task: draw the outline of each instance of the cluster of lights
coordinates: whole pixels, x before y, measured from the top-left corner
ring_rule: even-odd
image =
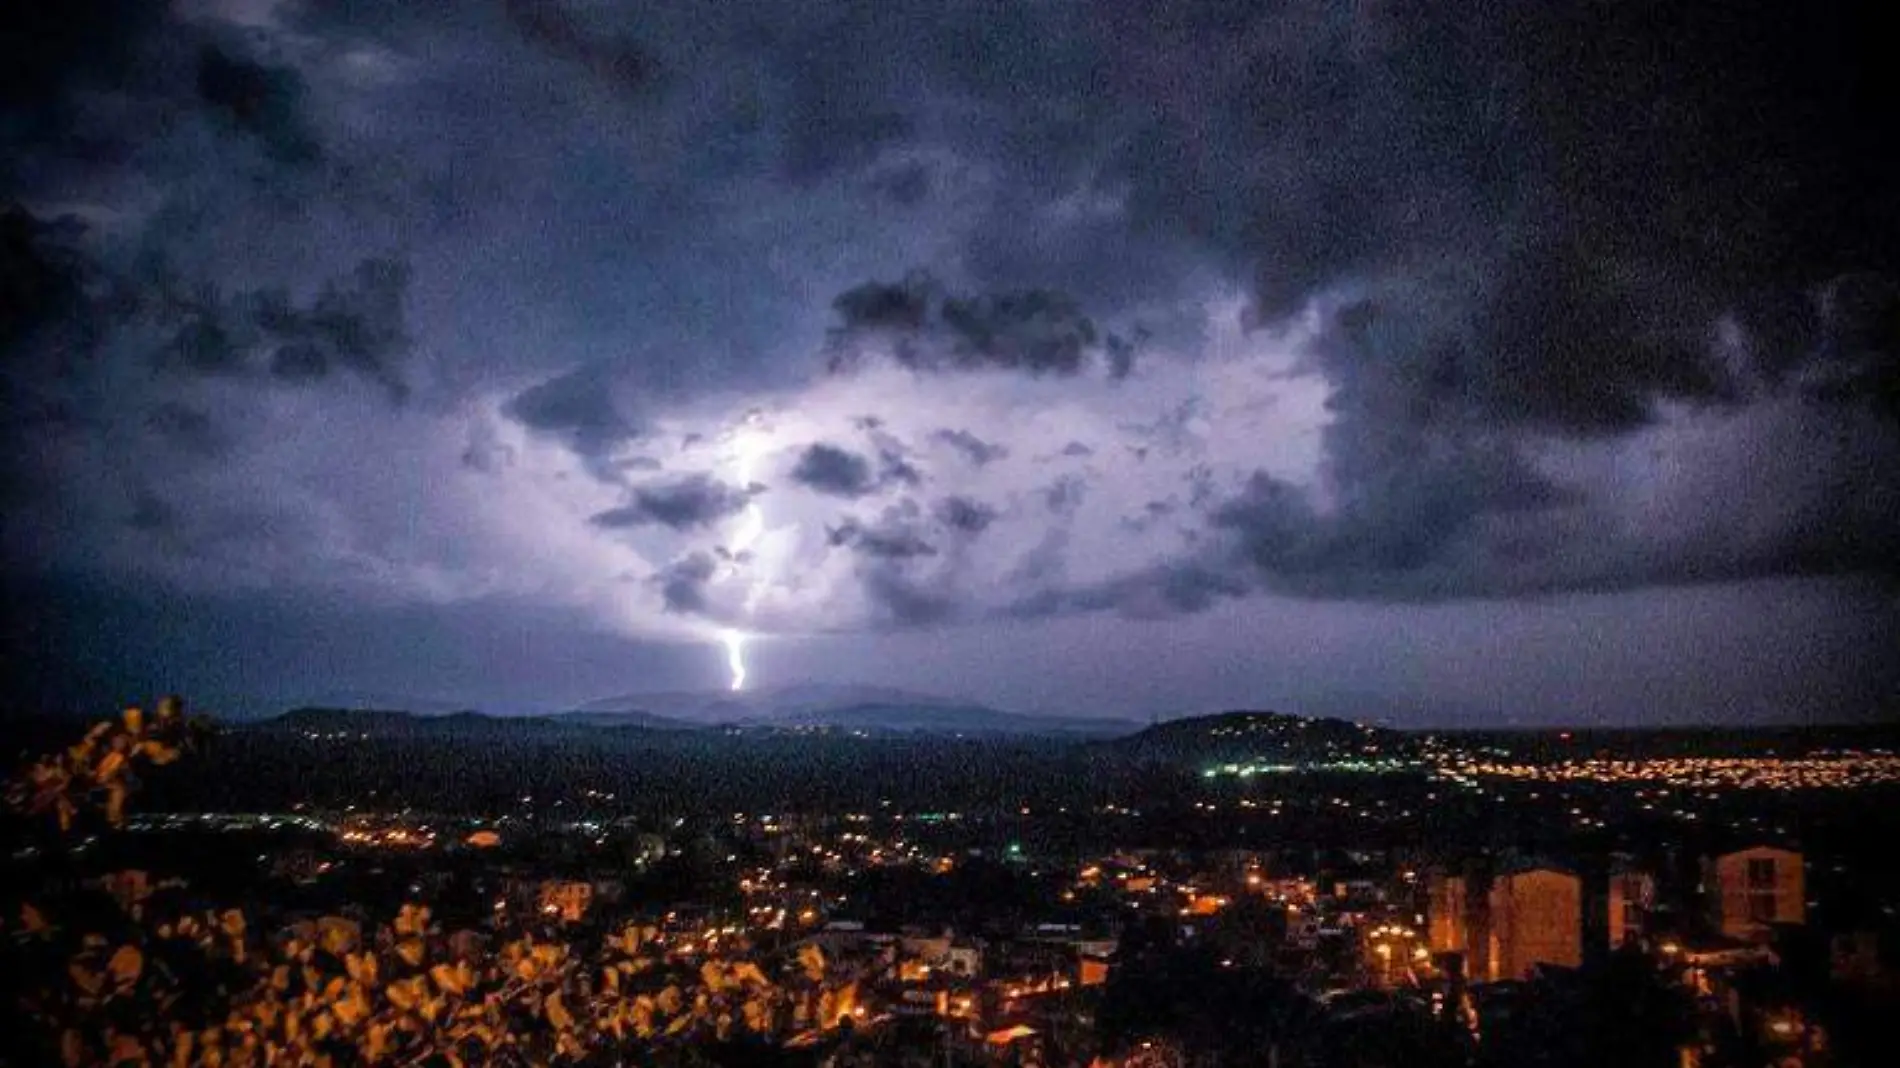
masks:
[[[1459,767],[1459,778],[1482,777],[1546,783],[1660,783],[1692,790],[1776,790],[1853,789],[1900,784],[1900,756],[1883,753],[1843,753],[1790,758],[1684,757],[1643,760],[1590,759],[1544,764],[1497,762],[1472,762]]]
[[[383,848],[412,849],[425,849],[435,845],[437,836],[433,830],[415,829],[399,826],[369,828],[357,827],[344,829],[337,837],[343,844]]]
[[[122,830],[138,832],[160,832],[186,830],[209,830],[227,833],[263,831],[300,830],[329,834],[333,829],[330,825],[313,817],[289,814],[257,813],[155,813],[130,816],[123,825]]]
[[[1354,758],[1290,763],[1263,761],[1225,764],[1205,769],[1202,773],[1204,778],[1233,777],[1244,779],[1260,775],[1293,774],[1387,774],[1415,770],[1418,765],[1410,761],[1393,758]]]

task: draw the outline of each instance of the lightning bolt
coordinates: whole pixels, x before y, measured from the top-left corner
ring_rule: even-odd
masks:
[[[736,692],[743,690],[747,675],[747,671],[744,657],[746,637],[742,632],[732,629],[721,630],[719,637],[726,649],[727,661],[731,675],[730,690]]]
[[[751,484],[758,459],[768,448],[767,437],[754,429],[759,420],[757,413],[748,413],[743,426],[734,436],[735,460],[734,472],[738,486],[746,487]],[[762,509],[755,501],[750,501],[740,515],[730,538],[730,548],[734,556],[745,554],[765,531],[765,519]],[[736,629],[728,628],[720,631],[718,637],[725,649],[728,667],[731,675],[730,691],[742,691],[747,677],[745,651],[748,635]],[[763,581],[755,577],[743,602],[743,612],[749,616],[755,608],[762,589]]]

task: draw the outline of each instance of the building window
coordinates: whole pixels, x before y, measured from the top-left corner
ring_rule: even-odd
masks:
[[[1775,921],[1775,897],[1770,893],[1751,893],[1748,897],[1748,908],[1749,918],[1752,922],[1763,923],[1770,923]]]
[[[1756,858],[1748,860],[1747,881],[1751,890],[1772,890],[1775,883],[1776,861],[1772,858]]]

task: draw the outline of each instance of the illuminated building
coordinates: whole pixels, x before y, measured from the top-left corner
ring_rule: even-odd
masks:
[[[1439,954],[1466,954],[1469,950],[1469,905],[1467,883],[1463,876],[1449,876],[1440,874],[1432,876],[1428,884],[1429,950]]]
[[[1641,938],[1646,929],[1648,917],[1655,904],[1655,883],[1653,877],[1644,872],[1632,870],[1612,871],[1609,880],[1607,914],[1608,941],[1611,948],[1617,948]]]
[[[1489,893],[1489,932],[1488,975],[1491,980],[1529,978],[1537,965],[1575,967],[1581,964],[1581,883],[1575,875],[1547,868],[1535,868],[1502,875],[1495,880]]]
[[[1724,936],[1745,941],[1766,941],[1774,925],[1804,923],[1805,915],[1803,855],[1793,851],[1767,846],[1758,846],[1713,858],[1707,865],[1704,879],[1712,921]]]

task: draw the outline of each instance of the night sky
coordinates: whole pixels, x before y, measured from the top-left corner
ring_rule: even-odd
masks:
[[[727,686],[729,645],[740,645],[751,685],[875,681],[1032,711],[1143,716],[1256,706],[1411,723],[1860,721],[1894,713],[1900,673],[1900,127],[1880,105],[1895,78],[1862,16],[1825,3],[1181,2],[769,2],[70,0],[8,6],[0,64],[0,474],[8,705],[64,712],[175,691],[244,714],[338,696],[523,711],[634,691]]]

